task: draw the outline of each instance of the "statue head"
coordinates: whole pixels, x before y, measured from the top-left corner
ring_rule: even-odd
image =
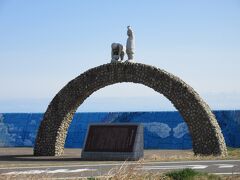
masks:
[[[127,30],[128,28],[127,33],[127,34],[129,37],[133,37],[133,32],[131,28],[131,26],[127,26]]]

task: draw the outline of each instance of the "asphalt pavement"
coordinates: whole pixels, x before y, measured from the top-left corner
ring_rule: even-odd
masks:
[[[226,175],[231,175],[233,174],[240,175],[240,160],[220,160],[188,161],[172,161],[180,157],[192,158],[194,153],[190,150],[183,151],[181,150],[144,150],[144,161],[140,162],[130,161],[126,162],[116,161],[83,161],[80,157],[81,149],[66,149],[64,155],[59,157],[37,157],[32,155],[32,148],[0,148],[0,179],[6,179],[6,177],[19,177],[25,179],[34,177],[56,179],[72,179],[84,177],[97,177],[108,176],[119,170],[122,167],[136,170],[142,172],[163,172],[180,169],[189,168],[203,172]],[[163,162],[166,160],[171,160],[170,162]]]
[[[16,176],[22,177],[39,175],[59,179],[68,179],[86,177],[99,177],[111,175],[111,172],[114,173],[114,169],[118,170],[122,166],[131,167],[137,171],[156,172],[165,172],[170,170],[174,170],[188,168],[193,169],[198,171],[207,172],[215,174],[221,174],[225,175],[240,174],[240,160],[214,160],[210,161],[190,161],[168,162],[147,162],[143,163],[135,162],[128,162],[106,163],[86,164],[82,165],[74,164],[73,165],[69,164],[60,166],[56,166],[52,165],[48,166],[36,166],[32,167],[26,166],[4,167],[0,168],[0,174],[2,177],[7,176]]]

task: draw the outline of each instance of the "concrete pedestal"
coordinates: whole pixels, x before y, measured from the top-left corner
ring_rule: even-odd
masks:
[[[121,161],[130,160],[138,160],[143,157],[144,152],[143,133],[143,126],[140,124],[120,123],[122,124],[93,124],[89,125],[88,132],[85,141],[83,150],[81,155],[82,159],[87,160],[94,160],[113,161],[117,160]]]

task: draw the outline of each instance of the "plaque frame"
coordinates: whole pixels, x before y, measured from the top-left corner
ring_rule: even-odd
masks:
[[[134,161],[138,160],[144,156],[144,146],[143,125],[139,123],[90,123],[88,127],[86,137],[85,135],[84,145],[81,153],[81,157],[83,160],[102,161],[125,161],[130,160]],[[124,151],[118,151],[114,150],[110,151],[111,150],[105,151],[99,150],[92,150],[87,147],[89,143],[88,144],[88,139],[90,135],[90,131],[93,126],[98,127],[96,128],[106,127],[110,128],[113,127],[117,127],[121,128],[125,127],[127,128],[130,126],[136,128],[136,130],[135,137],[133,137],[132,148]]]

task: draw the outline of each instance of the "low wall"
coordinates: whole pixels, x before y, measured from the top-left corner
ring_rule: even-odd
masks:
[[[119,123],[123,122],[142,123],[144,127],[144,145],[145,149],[192,149],[192,141],[188,131],[188,127],[178,112],[117,112],[111,113],[107,112],[105,113],[76,113],[70,126],[67,137],[65,147],[70,148],[82,148],[87,128],[89,123],[97,123],[101,122],[106,123]],[[43,117],[43,113],[2,113],[0,116],[0,147],[32,147],[34,144],[38,128]],[[240,110],[236,111],[213,111],[222,130],[227,146],[234,147],[240,147]]]

